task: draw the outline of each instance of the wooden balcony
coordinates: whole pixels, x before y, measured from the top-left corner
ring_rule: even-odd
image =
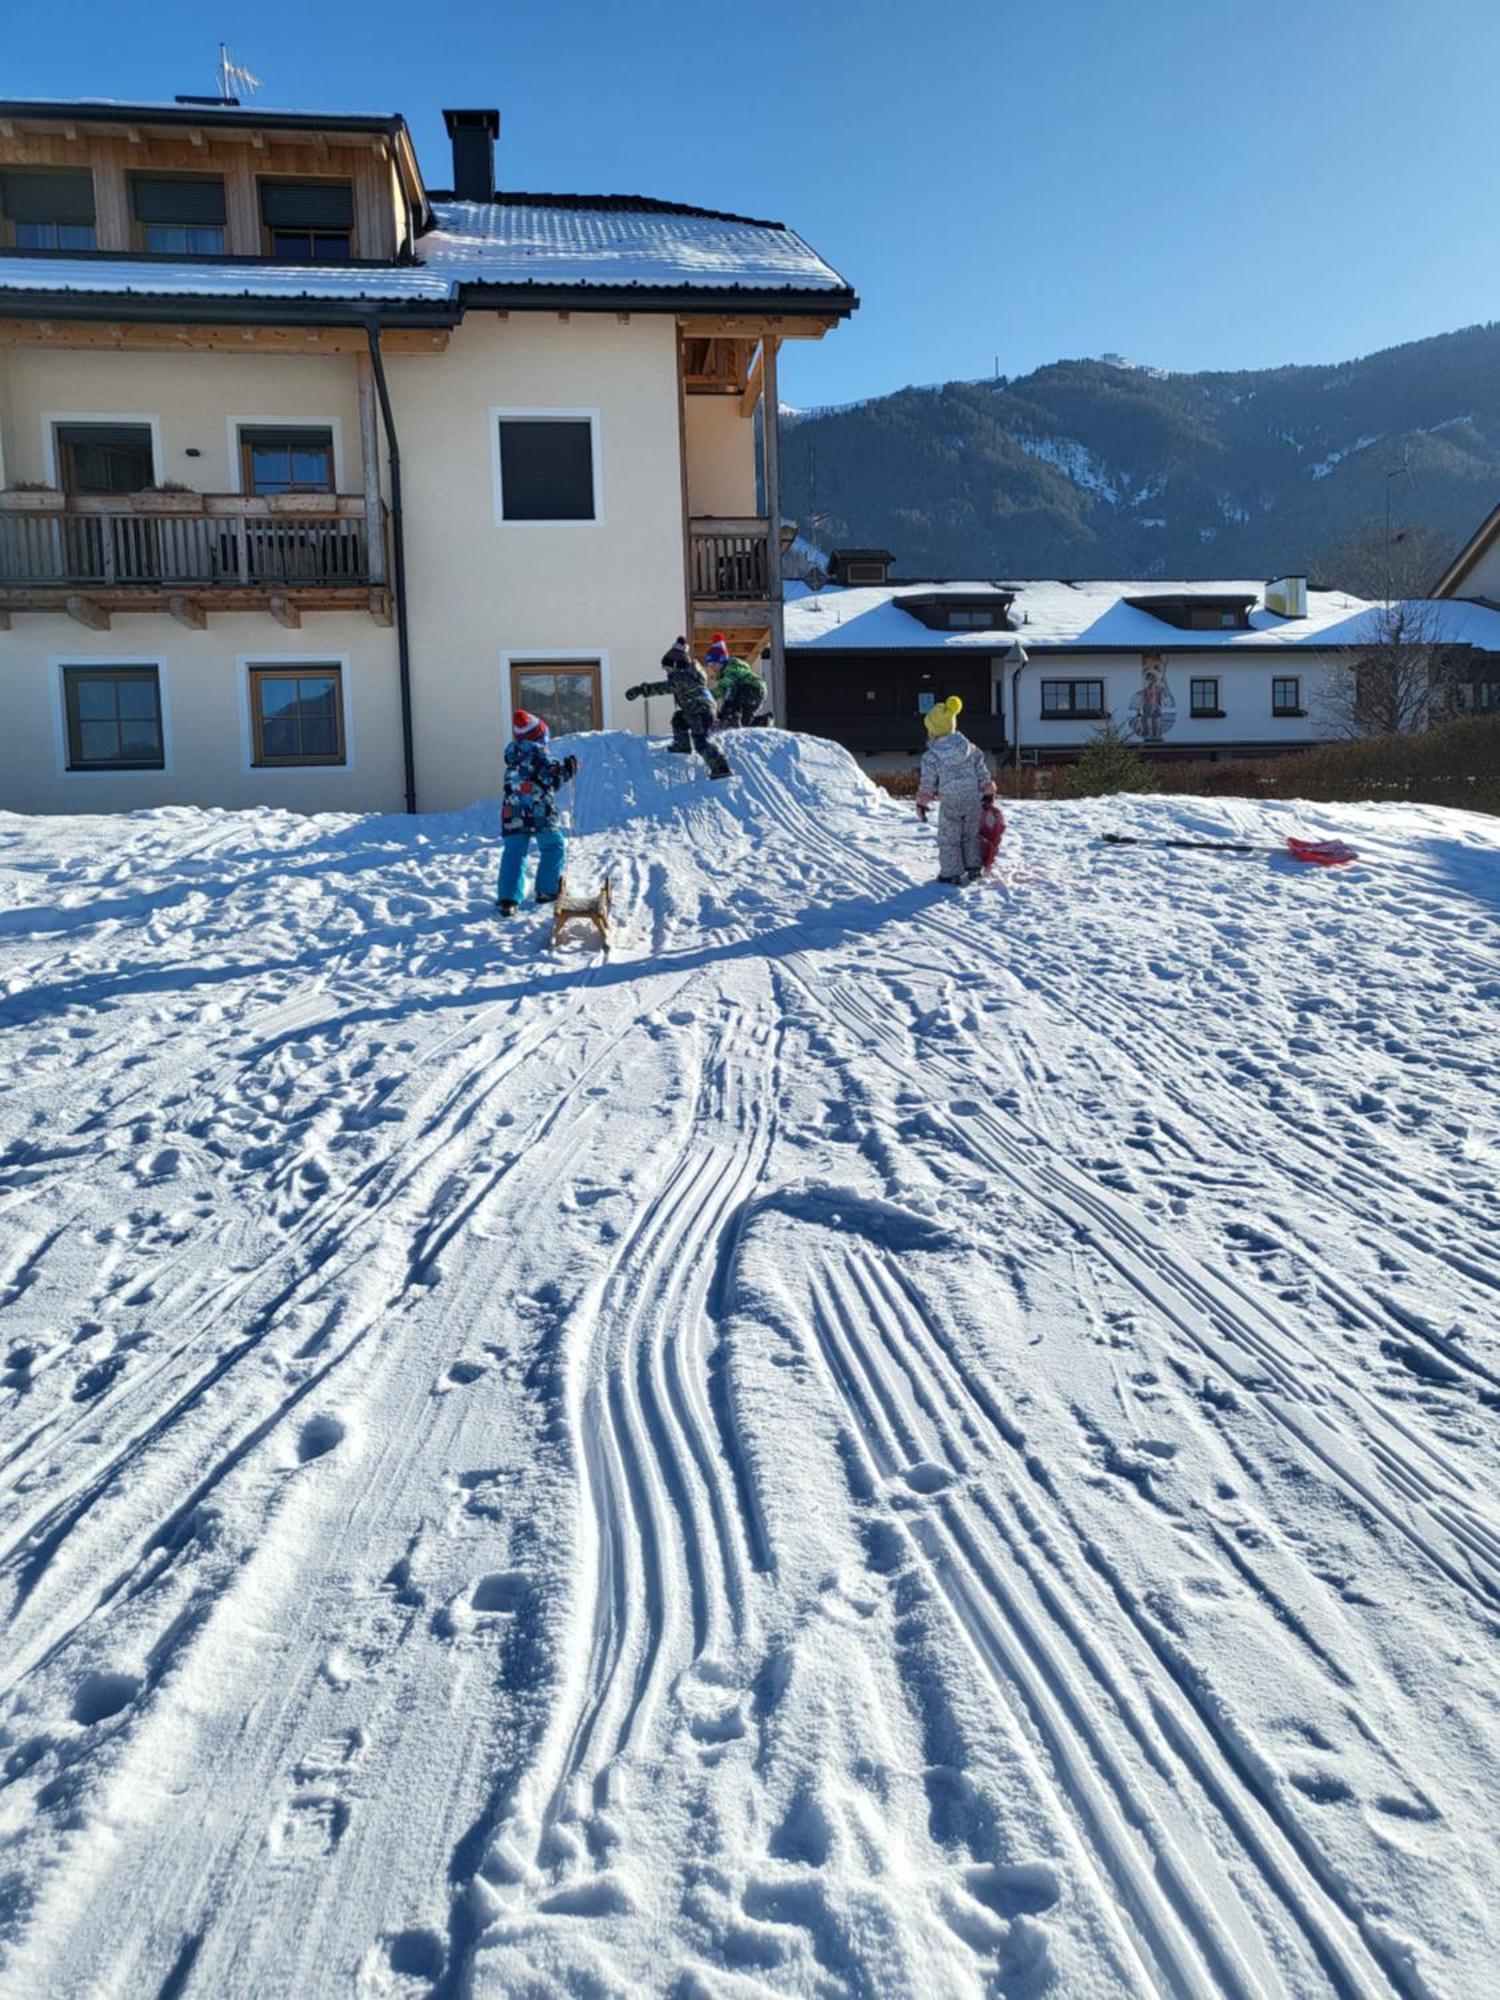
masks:
[[[766,518],[702,517],[690,521],[690,589],[695,615],[733,617],[750,605],[768,607],[771,592],[770,525]]]
[[[293,627],[304,610],[366,610],[380,622],[389,623],[384,508],[372,523],[363,495],[307,494],[252,496],[154,492],[116,496],[66,496],[50,493],[0,493],[0,619],[14,612],[65,612],[94,629],[107,629],[113,612],[165,611],[198,629],[214,611],[262,611]]]

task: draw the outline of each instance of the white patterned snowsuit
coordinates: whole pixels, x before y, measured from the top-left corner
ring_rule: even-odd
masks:
[[[922,758],[918,797],[919,804],[939,803],[939,871],[941,878],[954,879],[981,866],[980,820],[983,787],[991,775],[983,751],[957,730],[934,739]]]

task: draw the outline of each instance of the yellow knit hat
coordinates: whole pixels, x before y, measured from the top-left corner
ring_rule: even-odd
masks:
[[[957,717],[963,706],[961,698],[949,695],[945,701],[937,703],[927,711],[924,720],[929,738],[935,739],[953,732]]]

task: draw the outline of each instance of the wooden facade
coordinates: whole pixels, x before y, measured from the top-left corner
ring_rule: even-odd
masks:
[[[919,753],[927,744],[922,719],[923,707],[955,694],[964,702],[960,726],[971,739],[992,752],[1003,748],[1007,741],[1004,717],[992,711],[992,655],[966,652],[957,658],[915,649],[910,652],[849,652],[792,648],[787,655],[787,726],[831,739],[859,755]]]

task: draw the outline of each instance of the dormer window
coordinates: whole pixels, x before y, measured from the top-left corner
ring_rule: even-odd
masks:
[[[1127,598],[1126,603],[1180,630],[1205,631],[1248,629],[1250,611],[1257,600],[1252,596],[1184,593]]]
[[[1012,629],[1010,614],[1015,595],[1015,590],[999,588],[983,589],[977,585],[972,591],[903,593],[893,600],[895,605],[932,631],[1007,631]]]
[[[331,180],[262,180],[260,185],[261,211],[269,255],[286,261],[313,264],[347,262],[353,256],[353,196],[350,182]]]
[[[949,611],[946,621],[950,629],[989,629],[996,621],[999,613],[986,609],[958,606]]]
[[[828,567],[830,581],[847,586],[862,585],[883,585],[888,582],[890,566],[894,559],[891,552],[885,549],[863,548],[830,551]]]
[[[223,179],[211,176],[131,174],[131,201],[140,247],[152,253],[188,256],[223,254],[225,247],[225,196]]]
[[[0,172],[0,240],[24,250],[91,251],[97,247],[92,173],[85,171],[21,171]]]

